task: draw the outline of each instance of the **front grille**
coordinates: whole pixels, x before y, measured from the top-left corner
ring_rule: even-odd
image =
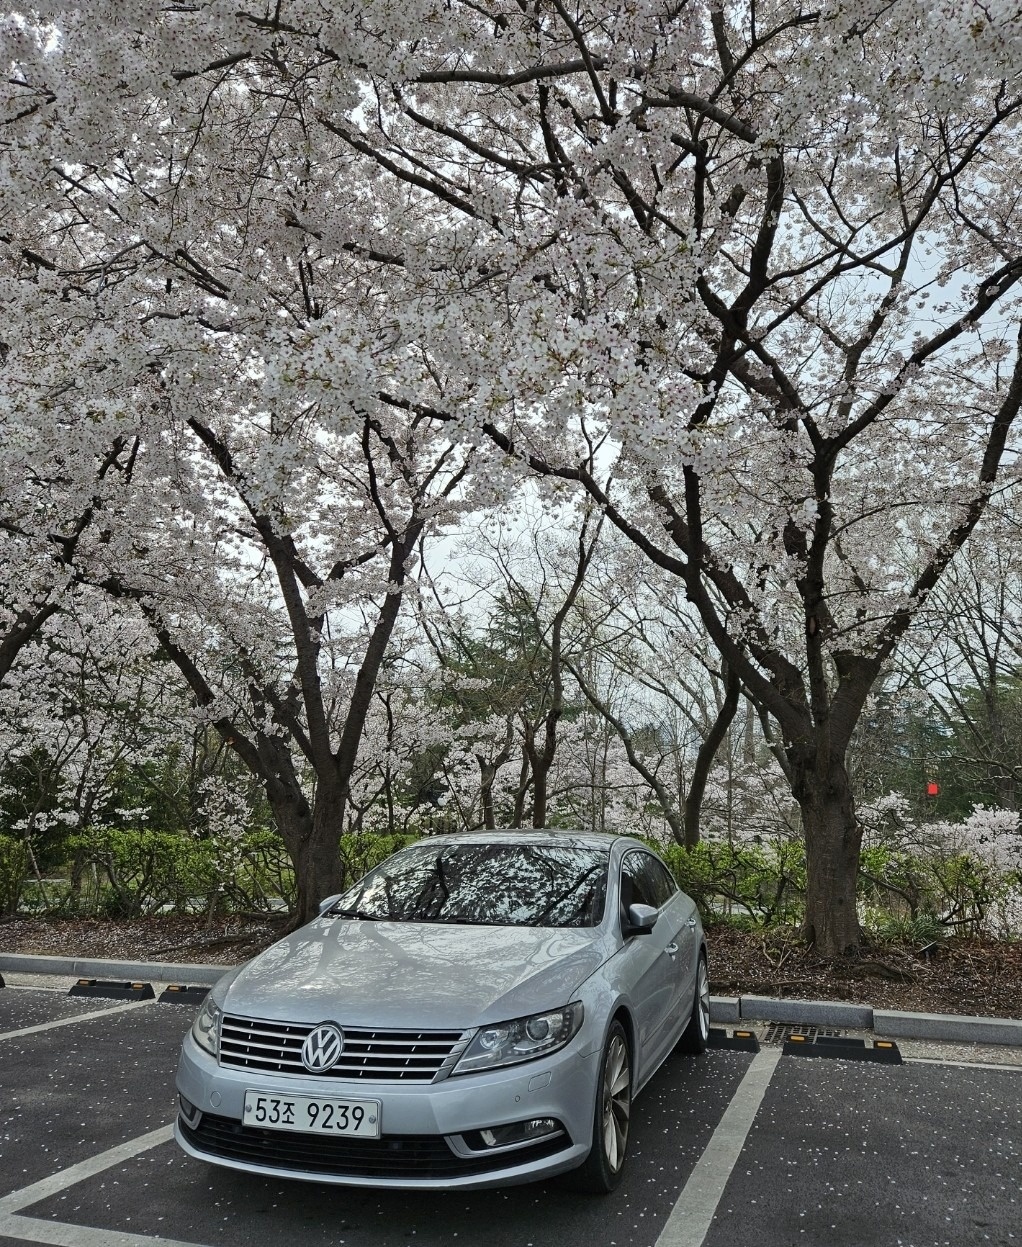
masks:
[[[239,1121],[205,1113],[196,1128],[179,1118],[182,1135],[195,1149],[208,1155],[248,1164],[305,1173],[363,1178],[425,1180],[482,1174],[552,1155],[570,1145],[566,1136],[540,1140],[535,1146],[502,1154],[489,1154],[465,1159],[456,1155],[441,1136],[385,1136],[377,1140],[340,1138],[243,1126]]]
[[[318,1077],[383,1081],[433,1082],[445,1077],[467,1046],[472,1032],[383,1030],[344,1027],[344,1050],[336,1065]],[[309,1075],[301,1059],[301,1047],[315,1024],[280,1022],[225,1016],[221,1022],[220,1062],[223,1066],[286,1074]]]

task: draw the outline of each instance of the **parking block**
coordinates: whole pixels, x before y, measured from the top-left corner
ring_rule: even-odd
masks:
[[[724,1049],[746,1051],[756,1053],[760,1050],[758,1039],[752,1031],[742,1030],[735,1030],[729,1037],[726,1030],[722,1028],[711,1027],[708,1032],[707,1047],[714,1049]]]
[[[129,1000],[145,1000],[156,998],[152,984],[139,982],[122,982],[93,979],[80,979],[69,991],[69,996],[82,996]]]
[[[903,1064],[900,1052],[895,1042],[882,1040],[876,1041],[870,1046],[862,1039],[837,1037],[815,1037],[803,1035],[792,1035],[783,1044],[782,1055],[803,1056],[894,1064]]]
[[[174,984],[167,986],[158,998],[160,1003],[169,1003],[195,1005],[201,1004],[211,988],[200,986],[191,986]]]

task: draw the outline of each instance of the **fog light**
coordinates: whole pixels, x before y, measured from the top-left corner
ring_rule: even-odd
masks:
[[[178,1097],[180,1110],[183,1117],[190,1126],[194,1126],[199,1116],[199,1109],[180,1093]]]
[[[474,1132],[486,1148],[503,1147],[530,1141],[561,1132],[560,1123],[554,1119],[540,1118]]]

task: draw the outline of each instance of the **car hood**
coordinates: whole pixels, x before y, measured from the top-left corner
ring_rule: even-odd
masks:
[[[460,1029],[521,1016],[570,1003],[577,989],[608,957],[607,937],[591,929],[524,928],[319,919],[281,941],[244,966],[225,990],[222,1007],[231,1014],[312,1023],[331,1019],[342,1025],[426,1029]]]

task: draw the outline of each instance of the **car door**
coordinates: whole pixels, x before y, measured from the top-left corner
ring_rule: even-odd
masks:
[[[670,1035],[669,1024],[678,1009],[679,977],[677,965],[681,920],[678,907],[665,899],[662,885],[653,868],[658,863],[650,854],[638,848],[627,852],[622,860],[620,882],[620,921],[625,924],[628,907],[632,904],[649,905],[658,910],[658,920],[649,934],[630,936],[623,950],[640,1050],[636,1053],[637,1080],[643,1081],[646,1067],[657,1064]]]
[[[672,1014],[673,1025],[665,1038],[669,1044],[677,1038],[691,1014],[694,999],[696,970],[699,951],[699,927],[697,910],[694,901],[679,889],[671,872],[659,859],[650,856],[650,869],[654,875],[657,894],[661,899],[661,915],[657,920],[674,933],[676,952],[672,954],[668,944],[668,951],[675,968]]]

